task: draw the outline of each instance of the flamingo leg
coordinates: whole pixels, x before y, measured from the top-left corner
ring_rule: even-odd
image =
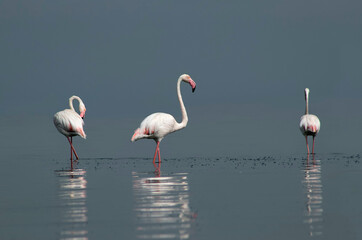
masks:
[[[73,148],[72,141],[72,137],[70,137],[70,141],[71,149],[70,148],[71,152],[71,160],[73,157]]]
[[[77,160],[79,160],[79,158],[77,154],[73,145],[72,144],[72,148],[74,155],[75,155]],[[71,144],[72,142],[72,136],[71,138]]]
[[[307,154],[307,169],[309,166],[309,154]]]
[[[317,165],[315,159],[315,155],[313,153],[313,166],[315,167]]]
[[[71,164],[71,172],[73,169],[73,153],[71,141],[68,136],[67,138],[70,144],[70,152],[71,158],[70,156]]]
[[[154,165],[155,163],[156,157],[158,152],[159,144],[159,142],[157,142],[157,144],[154,156],[153,163]]]
[[[161,173],[160,169],[161,165],[161,162],[158,162],[157,166],[155,162],[154,165],[153,163],[155,170],[154,172],[156,177],[160,177]]]
[[[67,137],[68,140],[71,146],[71,150],[72,150],[77,160],[79,159],[79,158],[72,144],[72,138],[71,136],[69,140],[69,137]]]
[[[161,162],[160,155],[159,142],[157,142],[157,144],[154,156],[153,163],[153,164],[155,168],[155,174],[158,178],[160,176],[160,172]],[[156,160],[156,156],[158,155],[158,165],[156,165],[155,160]]]
[[[161,163],[160,150],[159,145],[158,148],[158,155],[159,165],[159,167]]]
[[[313,143],[312,150],[312,154],[314,154],[314,146],[315,140],[315,136],[313,136]]]
[[[158,170],[160,173],[161,161],[159,161],[158,166]]]
[[[309,150],[308,142],[307,135],[305,136],[306,140],[307,149],[308,155],[310,153]]]

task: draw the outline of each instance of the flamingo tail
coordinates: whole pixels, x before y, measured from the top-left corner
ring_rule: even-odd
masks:
[[[85,139],[86,139],[86,135],[83,129],[81,128],[79,128],[77,132],[78,132],[79,136],[80,136]]]
[[[139,140],[139,139],[148,138],[151,136],[150,133],[151,132],[147,129],[142,130],[139,128],[137,128],[134,133],[131,139],[132,142]],[[153,131],[152,134],[154,133]]]
[[[141,133],[140,128],[137,128],[134,133],[131,139],[132,142],[136,141],[141,138],[143,137],[140,135],[144,135],[139,133]]]

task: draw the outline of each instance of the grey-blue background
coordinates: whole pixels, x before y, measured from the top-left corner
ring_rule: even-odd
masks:
[[[304,140],[298,129],[299,119],[304,112],[304,87],[310,87],[310,111],[319,116],[322,124],[315,151],[322,153],[341,152],[359,152],[362,115],[360,110],[362,82],[361,58],[362,54],[362,22],[360,1],[174,1],[1,1],[0,3],[0,70],[1,146],[17,154],[19,146],[43,155],[39,150],[45,148],[68,157],[68,142],[53,128],[52,117],[54,113],[68,107],[68,98],[75,93],[83,99],[87,108],[85,131],[88,136],[87,140],[75,139],[80,157],[152,156],[155,145],[149,141],[129,142],[134,130],[148,114],[159,111],[171,113],[180,121],[181,116],[176,95],[176,80],[181,73],[189,73],[198,85],[193,95],[189,86],[181,86],[190,121],[186,129],[169,136],[162,142],[161,152],[164,157],[299,153],[305,153]]]

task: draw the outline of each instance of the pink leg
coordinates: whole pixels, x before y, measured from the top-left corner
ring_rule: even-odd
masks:
[[[159,171],[160,173],[161,161],[159,161],[158,166]]]
[[[314,146],[315,140],[315,136],[313,136],[313,143],[312,150],[312,154],[314,154]]]
[[[306,140],[307,149],[308,155],[310,153],[309,150],[308,141],[307,136],[305,136]]]
[[[315,159],[315,155],[313,153],[313,166],[316,166],[317,165]]]
[[[73,145],[72,144],[72,136],[71,138],[71,143],[73,152],[77,160],[80,158],[78,156]]]
[[[307,154],[307,169],[309,166],[309,154]]]
[[[158,146],[158,155],[159,165],[160,167],[161,161],[160,152],[160,148]]]
[[[79,158],[77,154],[73,145],[71,144],[72,146],[73,152],[77,160],[79,160]],[[71,142],[72,144],[72,136],[71,138]]]
[[[79,158],[72,144],[72,138],[71,136],[69,140],[69,137],[67,137],[68,140],[71,146],[71,149],[74,153],[77,160],[79,159]]]
[[[160,169],[161,165],[161,163],[159,159],[158,164],[157,166],[155,162],[153,164],[155,168],[155,172],[154,172],[156,177],[160,177],[161,173]],[[158,156],[160,154],[159,149],[159,147],[156,151],[158,152]]]
[[[71,153],[71,160],[73,157],[73,148],[72,141],[72,137],[70,137]]]
[[[154,172],[156,177],[160,177],[161,174],[160,169],[160,162],[157,167],[156,163],[155,165],[154,163],[155,171]]]
[[[158,178],[161,174],[161,168],[160,170],[161,166],[161,162],[159,159],[157,171],[158,175],[157,174]],[[160,154],[159,150],[158,153]]]
[[[157,144],[154,156],[153,163],[154,164],[155,164],[155,160],[158,152],[159,146],[159,142],[157,142]]]
[[[71,159],[70,157],[71,163],[71,171],[73,171],[73,153],[72,146],[71,142],[72,142],[69,138],[68,136],[67,138],[70,144],[70,149]]]

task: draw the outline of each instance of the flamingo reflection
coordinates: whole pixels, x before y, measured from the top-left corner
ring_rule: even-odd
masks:
[[[304,174],[304,178],[302,182],[306,188],[305,192],[307,197],[306,204],[305,218],[304,222],[309,225],[309,234],[311,237],[318,236],[322,235],[323,211],[323,199],[322,195],[323,189],[322,191],[323,184],[322,186],[321,169],[321,160],[316,160],[314,155],[313,155],[312,163],[310,162],[309,155],[307,155],[307,161],[306,159],[305,169],[303,170]]]
[[[89,238],[87,237],[88,231],[86,230],[87,220],[88,222],[87,213],[87,207],[86,203],[87,193],[86,195],[87,182],[85,178],[86,171],[82,169],[75,169],[71,170],[63,170],[55,171],[58,178],[58,196],[59,204],[61,211],[61,224],[60,239],[79,240],[86,240]]]
[[[134,210],[137,223],[137,227],[136,231],[138,239],[189,239],[193,220],[197,215],[191,211],[190,207],[189,196],[188,173],[174,173],[167,176],[161,176],[160,165],[155,165],[154,177],[147,173],[133,172],[133,187],[135,202]]]
[[[156,177],[160,177],[161,175],[161,161],[158,161],[158,162],[157,166],[155,162],[153,164],[155,169],[154,173]]]

